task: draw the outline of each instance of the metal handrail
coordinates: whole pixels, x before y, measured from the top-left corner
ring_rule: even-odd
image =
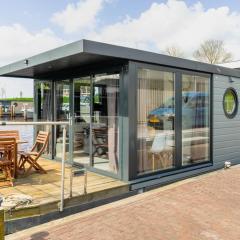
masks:
[[[43,122],[39,121],[31,122],[21,122],[5,121],[0,121],[0,125],[4,126],[9,125],[63,125],[68,126],[70,125],[70,121],[55,121]]]
[[[14,122],[4,121],[0,121],[0,125],[5,126],[24,125],[49,125],[54,126],[58,125],[63,126],[63,144],[62,152],[61,171],[61,197],[59,210],[62,212],[64,207],[64,192],[65,170],[66,152],[66,126],[70,126],[72,123],[71,119],[67,122],[62,122],[58,121],[52,122]]]

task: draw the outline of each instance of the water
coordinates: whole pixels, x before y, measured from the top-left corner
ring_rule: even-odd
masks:
[[[0,130],[18,130],[20,135],[20,140],[25,141],[27,141],[27,143],[19,145],[19,150],[29,151],[33,145],[34,130],[34,126],[28,125],[15,125],[9,126],[10,125],[6,126],[0,126]],[[22,123],[22,119],[15,119],[15,121],[21,121]],[[10,120],[4,119],[4,121],[8,121]],[[3,120],[2,118],[1,120]]]

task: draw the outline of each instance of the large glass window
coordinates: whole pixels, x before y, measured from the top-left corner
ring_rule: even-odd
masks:
[[[52,115],[52,87],[51,82],[43,81],[37,81],[35,87],[37,99],[36,104],[37,104],[36,108],[37,114],[37,120],[42,121],[40,120],[47,121],[51,121],[53,116]]]
[[[145,69],[139,69],[138,74],[138,90],[137,94],[138,104],[137,127],[137,145],[138,167],[138,174],[159,170],[172,169],[175,165],[175,159],[174,155],[175,151],[175,136],[174,129],[175,107],[175,103],[174,99],[175,95],[174,73],[170,72]]]
[[[50,81],[41,81],[35,80],[35,97],[36,95],[35,104],[35,111],[36,115],[35,120],[44,122],[53,120],[52,103],[53,98],[52,95],[52,82]],[[53,154],[52,146],[53,148],[52,137],[52,127],[47,125],[43,125],[41,126],[35,126],[35,133],[36,133],[41,130],[50,132],[50,138],[48,146],[45,153],[47,154],[49,158],[52,158],[52,152]]]
[[[93,163],[94,167],[103,170],[112,172],[117,173],[119,168],[119,129],[118,125],[119,107],[119,74],[102,74],[100,75],[96,75],[93,79],[92,112],[92,153]]]
[[[74,161],[81,164],[85,164],[89,165],[90,163],[90,124],[91,90],[91,76],[86,76],[88,77],[77,78],[73,80],[73,89],[74,99],[73,104],[74,108],[73,129],[73,155]]]
[[[56,113],[55,120],[58,121],[68,121],[69,117],[70,109],[70,84],[69,80],[64,80],[60,81],[55,82],[55,109]],[[56,157],[62,157],[62,149],[63,143],[62,134],[63,136],[62,130],[63,130],[62,126],[56,126],[55,129],[55,139],[56,147],[55,151]],[[67,130],[66,147],[67,156],[68,158],[69,148],[69,130]]]
[[[182,77],[182,166],[190,165],[211,160],[209,154],[210,130],[210,123],[209,119],[210,113],[209,114],[210,108],[210,78],[208,77],[199,76],[183,74]]]

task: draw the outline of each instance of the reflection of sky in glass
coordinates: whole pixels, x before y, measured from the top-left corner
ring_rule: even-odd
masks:
[[[2,97],[19,97],[20,97],[20,93],[22,90],[22,97],[33,97],[33,80],[31,79],[12,78],[8,78],[0,77],[0,91],[3,87],[4,91],[5,89],[6,95]],[[1,94],[0,94],[0,98],[2,98]],[[1,90],[0,92],[1,93]]]

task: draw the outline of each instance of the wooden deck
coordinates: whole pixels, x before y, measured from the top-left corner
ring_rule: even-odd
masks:
[[[38,160],[47,172],[47,174],[41,174],[34,172],[27,177],[21,177],[15,180],[14,187],[0,187],[0,195],[5,197],[14,194],[24,194],[29,195],[33,198],[33,202],[29,205],[17,207],[12,213],[6,213],[7,220],[42,215],[54,211],[58,211],[60,199],[61,173],[61,165],[59,162],[43,159]],[[66,166],[65,181],[65,207],[69,207],[116,196],[129,191],[129,186],[127,184],[115,179],[90,172],[87,173],[87,194],[84,194],[84,176],[81,175],[73,177],[73,194],[72,198],[69,198],[70,180],[70,169]]]

